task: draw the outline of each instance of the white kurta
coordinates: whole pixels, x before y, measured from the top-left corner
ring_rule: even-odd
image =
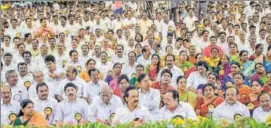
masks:
[[[149,121],[151,116],[150,113],[146,107],[140,106],[136,106],[138,107],[134,110],[132,111],[131,112],[127,106],[122,107],[117,109],[116,114],[112,122],[114,123],[112,124],[119,123],[117,122],[122,123],[127,123],[132,121],[137,118],[142,119],[143,119],[144,122],[148,122]]]
[[[230,105],[224,101],[224,102],[217,106],[214,111],[213,114],[213,119],[218,120],[218,121],[224,119],[226,119],[230,121],[230,122],[234,122],[234,116],[237,114],[239,114],[244,117],[250,117],[250,114],[248,109],[245,105],[238,101],[232,105]]]
[[[8,104],[4,104],[2,100],[1,101],[1,124],[4,125],[10,125],[8,124],[12,121],[9,120],[9,116],[12,112],[13,113],[17,115],[19,113],[20,109],[20,107],[19,102],[11,100],[12,101]]]
[[[98,119],[103,121],[108,120],[110,119],[110,115],[114,113],[116,113],[117,108],[123,107],[123,105],[122,100],[118,97],[114,95],[113,95],[109,103],[110,104],[105,104],[102,100],[100,96],[98,96],[94,98],[92,103],[89,108],[88,115],[88,120],[92,122],[95,122],[97,118]]]
[[[188,118],[193,120],[197,120],[197,116],[194,110],[190,104],[188,103],[183,102],[179,102],[178,106],[177,107],[174,112],[170,111],[165,105],[164,107],[160,109],[160,120],[170,120],[174,117],[178,115],[182,116],[184,119],[188,119]]]
[[[65,123],[71,122],[75,124],[78,124],[78,122],[75,118],[75,114],[78,113],[80,113],[82,117],[81,121],[82,120],[86,120],[87,119],[88,109],[88,105],[86,101],[82,99],[78,98],[75,101],[71,102],[66,99],[58,104],[56,114],[54,120],[57,121],[63,121]]]

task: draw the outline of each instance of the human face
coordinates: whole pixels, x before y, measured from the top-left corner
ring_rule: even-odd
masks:
[[[221,34],[220,37],[221,42],[225,42],[226,36],[223,34]]]
[[[48,47],[47,46],[43,46],[42,48],[41,46],[41,51],[42,55],[47,55],[48,53]]]
[[[101,52],[101,48],[100,47],[96,45],[94,49],[95,50],[95,54],[99,54]]]
[[[208,70],[202,65],[198,65],[198,68],[197,66],[199,73],[204,73]]]
[[[107,104],[109,103],[112,97],[112,94],[110,90],[108,89],[104,90],[103,90],[100,95],[101,95],[101,98],[104,103]]]
[[[204,92],[204,96],[208,98],[209,98],[213,97],[215,93],[214,94],[214,90],[211,86],[207,86],[206,88],[205,86]]]
[[[266,71],[265,70],[263,66],[264,65],[258,64],[257,64],[255,68],[257,73],[262,74]]]
[[[144,73],[144,69],[141,67],[137,67],[136,70],[136,74],[138,75]]]
[[[227,89],[226,94],[226,98],[225,99],[227,103],[232,105],[233,104],[237,101],[237,93],[235,89],[233,88],[229,88],[231,89]]]
[[[151,86],[151,82],[150,77],[146,75],[144,79],[140,82],[140,88],[144,90],[149,90],[150,86]]]
[[[91,73],[91,78],[93,83],[98,83],[99,79],[99,72],[97,71]]]
[[[177,103],[176,99],[173,98],[173,96],[172,92],[168,92],[164,95],[163,100],[164,104],[168,109],[172,109],[176,107],[178,103]]]
[[[46,62],[46,65],[50,71],[52,71],[56,69],[56,63],[54,62],[49,61],[51,62]]]
[[[266,94],[265,94],[261,96],[259,100],[260,104],[260,105],[263,109],[265,111],[269,111],[271,108],[271,102],[270,95]]]
[[[10,86],[15,86],[16,85],[18,81],[18,77],[16,72],[12,72],[12,74],[11,72],[7,80],[7,81]]]
[[[28,73],[28,69],[26,65],[19,65],[19,71],[20,75],[24,75],[23,76],[27,74]]]
[[[159,61],[159,60],[158,56],[153,56],[151,60],[152,64],[157,65]]]
[[[88,65],[87,63],[87,68],[88,70],[96,68],[95,67],[95,62],[93,61],[89,61]]]
[[[76,75],[76,74],[77,73],[73,72],[73,68],[69,68],[66,72],[67,79],[69,79],[71,81],[75,79]]]
[[[106,53],[103,53],[99,56],[101,57],[101,61],[104,63],[108,62],[107,61],[107,57]]]
[[[24,59],[26,63],[30,63],[31,61],[31,55],[29,54],[24,54],[23,59]]]
[[[1,90],[1,98],[2,98],[4,103],[9,103],[11,99],[12,94],[10,89],[7,87],[2,87]]]
[[[164,84],[169,84],[171,81],[171,75],[168,73],[164,73],[161,78],[161,82]]]
[[[8,65],[10,64],[12,60],[12,56],[5,56],[4,59],[5,64]]]
[[[247,61],[248,59],[248,53],[246,52],[244,52],[241,57],[242,62],[243,61]]]
[[[244,81],[241,75],[239,74],[238,74],[234,76],[234,83],[237,85],[241,85],[245,82]]]
[[[271,73],[268,73],[267,75],[268,79],[267,84],[270,85],[271,85]]]
[[[67,97],[68,97],[69,100],[75,99],[77,96],[77,90],[76,89],[72,87],[68,87],[65,92]]]
[[[203,56],[201,54],[197,56],[197,62],[202,61],[203,60]]]
[[[46,100],[48,97],[48,88],[46,86],[42,86],[38,88],[38,93],[37,91],[39,99],[42,100]]]
[[[131,52],[128,54],[129,62],[135,62],[135,54],[132,52]]]
[[[263,45],[259,45],[261,46],[257,48],[256,51],[258,53],[263,53],[264,46]]]
[[[187,60],[188,56],[187,52],[182,52],[180,55],[180,60],[185,61]]]
[[[255,94],[260,94],[262,92],[262,88],[260,84],[261,83],[256,82],[258,81],[253,81],[252,84],[252,93]]]
[[[218,57],[219,51],[217,49],[213,49],[211,52],[212,57]]]
[[[166,59],[166,61],[167,67],[172,68],[173,68],[174,64],[174,60],[173,56],[168,56]]]
[[[114,71],[115,75],[120,75],[121,74],[122,66],[121,65],[117,65],[116,67],[115,65]]]
[[[121,91],[122,92],[126,91],[125,90],[129,85],[128,81],[125,80],[127,79],[122,79],[119,84],[119,87]]]
[[[235,74],[236,73],[240,72],[240,68],[236,65],[232,64],[234,65],[231,65],[231,73]]]
[[[32,103],[28,103],[25,107],[21,109],[24,114],[24,115],[31,116],[33,115],[35,111],[34,110],[34,104]]]
[[[230,52],[233,53],[237,52],[237,47],[234,45],[230,45]]]
[[[73,62],[77,62],[78,60],[78,53],[77,52],[73,52],[71,55],[71,58]]]
[[[178,86],[179,90],[183,90],[182,91],[186,90],[187,84],[186,86],[186,81],[188,81],[184,78],[181,78],[178,83]]]
[[[221,59],[221,63],[224,64],[226,64],[228,61],[228,59],[224,54]]]
[[[35,77],[35,81],[38,83],[42,83],[44,80],[44,76],[42,72],[38,72],[34,74]]]
[[[212,74],[211,73],[208,77],[208,82],[210,83],[214,83],[212,84],[216,83],[216,76],[215,76]]]
[[[138,105],[139,101],[139,95],[138,91],[134,89],[135,90],[132,90],[128,91],[128,97],[125,97],[126,103],[127,101],[128,106],[132,106],[136,107]]]

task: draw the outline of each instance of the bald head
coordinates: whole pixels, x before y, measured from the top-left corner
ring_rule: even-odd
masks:
[[[104,86],[101,91],[100,94],[102,101],[106,104],[108,104],[110,101],[112,97],[113,91],[109,86]]]

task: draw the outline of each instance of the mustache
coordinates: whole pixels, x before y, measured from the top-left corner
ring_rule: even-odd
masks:
[[[134,103],[137,103],[138,101],[139,100],[135,100]]]
[[[70,93],[72,94],[67,95],[70,96],[74,96],[74,94]]]

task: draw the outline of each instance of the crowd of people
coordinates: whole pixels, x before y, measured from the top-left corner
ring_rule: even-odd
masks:
[[[161,1],[145,2],[118,1],[90,2],[5,2],[1,4],[1,49],[0,53],[1,61],[1,125],[33,125],[38,126],[51,125],[78,124],[88,122],[98,122],[108,125],[114,125],[131,122],[138,124],[163,120],[169,120],[175,117],[197,120],[198,116],[210,117],[218,121],[225,119],[232,122],[241,117],[251,117],[260,122],[265,122],[271,113],[271,2],[265,1],[222,1],[200,1],[174,1],[172,5],[168,2]]]

